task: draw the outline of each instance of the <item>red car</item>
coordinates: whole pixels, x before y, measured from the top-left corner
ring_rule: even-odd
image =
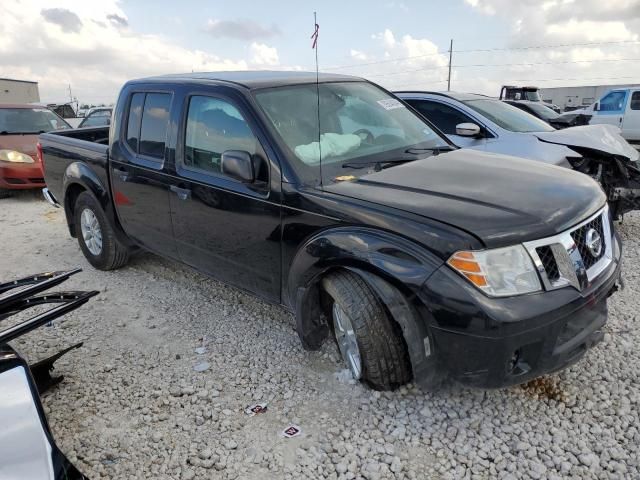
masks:
[[[37,138],[40,133],[47,132],[54,130],[72,128],[69,124],[53,112],[43,107],[25,104],[1,104],[0,109],[0,197],[8,196],[11,190],[41,188],[45,186],[42,161],[37,154]]]

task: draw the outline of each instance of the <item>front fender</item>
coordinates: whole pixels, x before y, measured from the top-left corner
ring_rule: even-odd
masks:
[[[298,250],[292,262],[288,272],[286,299],[289,306],[294,307],[298,288],[308,286],[319,276],[333,267],[352,267],[370,271],[414,291],[421,287],[431,274],[442,265],[444,261],[418,244],[392,233],[365,227],[337,227],[317,233],[305,242]]]
[[[329,332],[321,309],[319,279],[328,271],[340,268],[352,270],[363,278],[375,292],[401,327],[409,351],[415,378],[426,381],[431,380],[429,372],[437,370],[431,367],[434,360],[429,356],[430,344],[427,321],[422,322],[415,306],[411,302],[417,299],[416,293],[433,273],[443,264],[443,260],[419,245],[402,237],[390,233],[364,227],[340,227],[321,232],[312,237],[300,248],[291,265],[287,285],[288,300],[295,311],[297,332],[305,349],[313,350],[319,349]],[[424,314],[427,309],[421,309]]]

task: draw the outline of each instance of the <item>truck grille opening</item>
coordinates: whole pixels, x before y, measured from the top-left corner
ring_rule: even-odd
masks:
[[[560,277],[558,266],[550,246],[542,246],[535,249],[541,261],[549,279],[552,282],[557,281]]]
[[[604,243],[605,241],[602,223],[602,216],[599,216],[590,222],[571,232],[571,235],[581,255],[584,265],[587,270],[597,262],[605,253]],[[593,256],[587,245],[586,237],[587,232],[593,228],[600,236],[603,246],[598,256]]]
[[[612,248],[614,240],[609,220],[609,211],[606,205],[602,210],[573,228],[552,236],[529,242],[523,244],[536,263],[544,288],[550,290],[571,286],[580,291],[588,287],[591,281],[597,277],[610,265],[613,260]]]

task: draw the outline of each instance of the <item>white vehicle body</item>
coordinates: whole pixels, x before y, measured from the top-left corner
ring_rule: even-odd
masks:
[[[630,88],[614,89],[608,92],[596,102],[586,108],[568,112],[572,114],[579,113],[583,113],[591,116],[590,125],[612,125],[620,129],[622,137],[629,141],[636,142],[640,142],[640,87],[636,88]]]

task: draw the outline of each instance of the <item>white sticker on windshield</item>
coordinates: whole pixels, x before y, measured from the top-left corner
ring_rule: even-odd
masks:
[[[32,110],[32,111],[37,112],[49,112],[50,110],[43,108],[35,108],[33,109]]]
[[[404,108],[404,106],[401,102],[396,99],[383,99],[385,100],[381,100],[377,101],[377,103],[387,110],[391,110],[399,108]]]

